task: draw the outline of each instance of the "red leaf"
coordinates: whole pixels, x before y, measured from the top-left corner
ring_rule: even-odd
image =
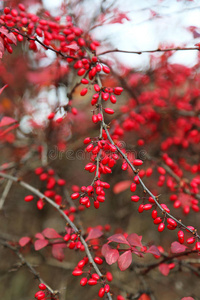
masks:
[[[54,244],[52,247],[52,253],[53,257],[60,261],[63,261],[65,257],[64,254],[63,248],[67,247],[66,246],[66,244],[62,244],[64,243],[60,244]]]
[[[130,250],[127,251],[126,251],[119,257],[118,261],[118,265],[121,271],[123,271],[127,269],[130,265],[132,261],[132,254]]]
[[[6,87],[8,87],[8,84],[4,85],[0,90],[0,95]]]
[[[118,260],[119,256],[119,254],[118,250],[114,249],[111,248],[108,244],[104,244],[102,248],[102,251],[101,251],[106,260],[106,262],[110,265],[114,263]]]
[[[120,243],[129,245],[128,241],[126,239],[123,235],[124,234],[115,234],[111,236],[107,239],[110,241]]]
[[[35,250],[37,251],[47,246],[49,242],[47,241],[49,240],[43,239],[38,239],[40,240],[36,240],[34,244]]]
[[[141,244],[142,237],[137,235],[136,233],[131,233],[133,234],[128,235],[127,240],[130,244],[130,245],[138,247],[143,247],[142,242]]]
[[[53,239],[58,238],[62,238],[62,236],[61,236],[57,233],[55,229],[51,228],[45,228],[42,233],[43,233],[43,234],[46,238]]]
[[[138,299],[139,300],[151,300],[150,296],[146,294],[142,294]]]
[[[103,232],[97,228],[92,228],[89,233],[85,241],[89,241],[87,240],[98,238],[102,236],[103,234]]]
[[[110,251],[108,250],[112,248],[107,244],[104,244],[102,247],[101,252],[103,256],[105,256],[107,251]]]
[[[18,127],[19,125],[20,124],[15,124],[9,127],[5,130],[0,132],[0,136],[2,136],[6,134],[10,131]]]
[[[7,30],[8,29],[0,28],[0,32],[3,34],[9,39],[16,45],[17,45],[17,40],[15,35]]]
[[[132,182],[131,180],[127,180],[119,182],[118,183],[114,185],[113,190],[114,193],[117,194],[118,194],[124,191],[129,188]]]
[[[150,246],[148,250],[147,249],[146,253],[150,253],[154,255],[159,256],[161,255],[159,250],[155,245],[151,245],[153,246]]]
[[[76,44],[70,44],[72,45],[68,45],[64,47],[67,48],[71,50],[78,51],[79,50],[79,46]]]
[[[159,267],[159,271],[165,276],[167,276],[169,274],[170,268],[169,270],[169,265],[164,263],[162,264],[160,264]]]
[[[14,119],[9,117],[7,117],[6,116],[2,118],[0,122],[0,127],[7,126],[9,125],[18,122]],[[0,92],[1,94],[1,89]]]
[[[187,248],[187,247],[183,245],[176,241],[172,243],[171,246],[171,252],[174,253],[179,253],[184,252]]]
[[[111,250],[107,252],[105,256],[106,262],[110,265],[114,263],[118,260],[119,256],[119,253],[117,249],[111,249]]]
[[[31,238],[29,237],[23,237],[19,240],[19,244],[22,248],[23,247],[28,244],[31,240]]]
[[[35,238],[40,239],[45,239],[43,235],[40,233],[36,233],[35,236]]]

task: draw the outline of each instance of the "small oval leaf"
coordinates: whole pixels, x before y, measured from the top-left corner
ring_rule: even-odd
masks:
[[[61,238],[63,237],[57,233],[55,229],[51,228],[45,228],[42,232],[45,237],[50,239]]]
[[[49,240],[42,239],[38,239],[40,240],[36,240],[34,244],[35,250],[37,251],[47,246],[49,242],[47,241]]]
[[[183,245],[176,241],[172,243],[171,246],[171,252],[174,253],[179,253],[184,252],[187,248],[187,247]]]
[[[28,244],[31,240],[31,238],[29,237],[23,237],[19,240],[19,244],[22,248],[23,247]]]
[[[121,271],[123,271],[127,269],[130,265],[132,261],[132,254],[130,250],[127,251],[126,251],[119,257],[118,261],[118,265]]]
[[[107,239],[110,241],[120,243],[129,245],[128,241],[126,239],[123,234],[115,234],[111,236]]]
[[[89,233],[85,241],[89,241],[87,240],[98,238],[102,236],[103,234],[103,232],[97,228],[92,228]]]

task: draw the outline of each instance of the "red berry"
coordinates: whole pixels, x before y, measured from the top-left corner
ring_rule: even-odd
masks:
[[[96,123],[94,124],[98,123],[99,120],[98,119],[97,115],[93,115],[92,118],[93,123]]]
[[[83,68],[79,69],[79,71],[77,73],[78,76],[83,76],[85,74],[86,70]]]
[[[70,234],[66,234],[63,239],[64,239],[65,242],[69,241],[71,237]]]
[[[94,206],[97,210],[98,209],[100,205],[99,201],[94,201]]]
[[[200,242],[197,242],[195,246],[196,250],[199,251],[200,251]]]
[[[4,9],[4,13],[7,14],[11,13],[10,12],[10,8],[9,7],[5,7]]]
[[[25,11],[25,6],[21,3],[19,3],[18,6],[21,11]]]
[[[101,91],[100,90],[100,88],[98,84],[94,84],[94,90],[97,92]]]
[[[152,208],[152,204],[145,204],[144,206],[143,204],[143,209],[146,210],[150,210]]]
[[[156,219],[155,217],[154,224],[160,224],[162,222],[162,218],[161,217],[157,217]]]
[[[41,290],[45,290],[46,289],[46,285],[43,283],[41,283],[40,282],[39,287]]]
[[[131,192],[135,192],[136,190],[137,185],[134,183],[132,183],[130,187]]]
[[[110,72],[110,68],[106,66],[103,66],[102,69],[104,73],[109,74]]]
[[[88,280],[88,285],[96,285],[97,283],[97,281],[95,279],[91,278]]]
[[[139,166],[143,164],[143,161],[139,159],[135,159],[133,162],[133,163],[135,166]]]
[[[83,277],[80,281],[80,285],[83,286],[85,286],[86,285],[88,281],[86,277]]]
[[[84,77],[81,81],[82,84],[88,84],[90,82],[86,79]]]
[[[192,238],[188,238],[187,241],[188,244],[193,244],[195,241],[196,240],[195,237],[190,237]]]
[[[29,195],[27,196],[23,199],[27,202],[31,201],[35,198],[34,197],[33,195]]]
[[[35,294],[35,298],[39,300],[43,300],[45,297],[45,293],[41,291],[39,291]]]
[[[176,220],[175,222],[172,218],[168,218],[167,221],[168,224],[174,227],[178,227],[177,226]]]
[[[161,232],[164,230],[165,226],[165,224],[164,223],[160,223],[158,227],[158,231]]]
[[[136,202],[138,202],[140,198],[139,196],[135,195],[131,197],[131,201]]]
[[[81,96],[83,96],[87,94],[88,90],[87,88],[83,88],[80,93]]]
[[[82,268],[85,266],[85,260],[81,260],[81,262],[80,260],[77,266],[79,266],[77,267],[81,269]]]
[[[152,213],[152,218],[155,219],[157,218],[157,214],[158,214],[156,210],[153,210]]]
[[[96,280],[96,281],[99,280],[100,276],[96,273],[93,273],[92,276],[92,278]]]
[[[115,96],[113,95],[111,95],[110,98],[111,103],[115,104],[116,102],[117,101]]]
[[[114,110],[109,108],[105,108],[105,112],[108,114],[114,114]]]
[[[118,95],[122,95],[121,94],[123,90],[123,88],[121,87],[117,87],[115,88],[114,89],[114,94]]]
[[[91,139],[92,138],[89,137],[85,138],[84,143],[85,144],[86,144],[90,143]]]
[[[35,169],[35,174],[37,175],[41,175],[43,172],[43,168],[41,167],[39,167]]]
[[[67,182],[63,179],[59,179],[58,178],[57,183],[59,186],[64,186],[66,183]]]
[[[75,269],[72,273],[72,275],[77,276],[78,276],[82,275],[83,271],[78,269]]]
[[[105,293],[105,289],[103,288],[104,287],[100,288],[98,295],[100,298],[104,298],[103,297]]]
[[[37,202],[37,208],[40,210],[42,210],[44,206],[44,201],[41,199],[40,198]]]
[[[110,291],[110,287],[107,283],[104,287],[105,292],[108,293]]]
[[[144,205],[142,203],[138,208],[138,212],[141,213],[142,213],[144,209]]]
[[[95,257],[94,260],[95,263],[101,265],[103,263],[103,259],[99,257]]]
[[[165,175],[166,173],[165,169],[161,167],[159,167],[157,168],[158,172],[162,175]]]
[[[149,177],[151,176],[153,172],[152,168],[148,168],[146,171],[146,176]]]
[[[78,193],[73,193],[71,196],[72,199],[74,200],[78,198],[79,198],[80,194]]]
[[[113,279],[113,277],[112,273],[108,272],[107,271],[106,276],[107,279],[110,283]]]

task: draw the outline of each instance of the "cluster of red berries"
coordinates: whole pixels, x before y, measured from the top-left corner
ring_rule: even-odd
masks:
[[[36,15],[32,13],[27,12],[25,7],[21,2],[18,6],[18,10],[7,7],[4,8],[4,14],[1,15],[0,20],[3,29],[8,29],[13,32],[16,37],[17,35],[17,40],[22,42],[25,36],[29,42],[29,49],[34,51],[38,51],[37,42],[37,37],[39,37],[40,41],[47,50],[49,46],[53,51],[62,53],[63,56],[66,57],[67,62],[70,62],[77,58],[85,56],[85,52],[83,47],[88,46],[91,51],[95,51],[97,46],[99,46],[99,42],[91,40],[88,34],[87,41],[82,37],[83,30],[78,27],[74,26],[72,20],[71,16],[66,16],[66,24],[59,24],[61,17],[52,17],[48,11],[45,12],[43,18],[40,18]],[[5,40],[5,45],[8,52],[12,54],[12,47],[10,46],[13,42],[6,37],[3,33],[2,36]],[[17,27],[18,29],[14,29]]]
[[[47,296],[46,293],[47,288],[45,284],[44,283],[40,283],[38,287],[39,287],[40,290],[37,292],[36,291],[35,298],[38,300],[43,300],[47,299],[46,296]]]
[[[112,281],[113,278],[111,273],[109,272],[106,273],[105,278],[100,277],[97,273],[91,273],[91,268],[88,268],[90,269],[84,271],[83,268],[87,266],[89,267],[88,262],[89,264],[89,261],[87,257],[84,257],[83,259],[79,261],[79,262],[72,273],[75,276],[80,276],[84,274],[87,274],[87,276],[81,278],[80,283],[81,286],[87,286],[85,285],[93,286],[99,284],[103,285],[104,286],[99,289],[98,296],[102,299],[104,295],[110,291],[110,287],[109,284],[106,284],[106,280],[108,281]],[[99,257],[95,256],[97,257],[94,257],[94,260],[97,265],[101,265],[103,262],[103,260]]]

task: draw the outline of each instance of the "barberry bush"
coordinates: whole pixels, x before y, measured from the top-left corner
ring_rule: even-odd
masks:
[[[187,29],[193,34],[192,46],[178,45],[161,45],[153,50],[127,51],[112,48],[109,40],[97,38],[94,33],[112,24],[123,27],[123,22],[130,22],[129,12],[121,11],[114,2],[100,1],[91,15],[87,16],[89,1],[67,1],[56,11],[46,10],[40,1],[26,1],[22,3],[15,1],[4,1],[0,17],[0,98],[0,141],[1,145],[0,168],[1,195],[0,200],[0,250],[1,258],[0,287],[2,299],[30,299],[47,300],[78,299],[141,300],[170,299],[199,300],[200,252],[199,209],[200,191],[200,77],[199,73],[200,59],[198,55],[195,65],[190,67],[172,62],[173,55],[179,51],[191,53],[199,51],[198,28],[191,26]],[[140,71],[124,65],[115,52],[126,52],[130,56],[150,52],[148,67]],[[149,8],[151,19],[156,18],[157,14]]]

